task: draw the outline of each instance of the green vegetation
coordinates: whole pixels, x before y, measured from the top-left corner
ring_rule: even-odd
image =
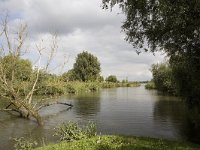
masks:
[[[111,82],[115,83],[118,82],[117,77],[115,75],[111,75],[109,76],[104,80],[107,82]]]
[[[64,123],[55,129],[55,135],[53,136],[58,136],[60,139],[60,141],[70,141],[68,142],[72,141],[84,139],[90,138],[94,136],[96,136],[96,125],[94,123],[90,123],[90,121],[87,125],[81,126],[77,123],[73,122],[67,122],[69,123]]]
[[[83,51],[83,52],[77,55],[76,62],[74,63],[73,72],[72,72],[76,80],[83,81],[83,82],[88,81],[93,81],[97,80],[100,75],[101,67],[100,69],[100,64],[98,60],[95,56],[91,54],[86,51]]]
[[[121,136],[113,135],[107,136],[109,135],[97,136],[96,133],[96,128],[94,124],[92,123],[80,127],[77,123],[72,122],[68,122],[63,124],[57,128],[56,129],[56,136],[59,136],[61,142],[57,144],[52,144],[42,147],[36,149],[39,150],[60,150],[64,149],[73,150],[95,150],[100,149],[105,150],[103,149],[110,150],[122,150],[143,149],[150,149],[148,150],[155,149],[161,150],[164,149],[182,149],[180,150],[189,149],[196,149],[200,148],[199,146],[187,143],[180,143],[166,140],[150,138],[136,137]]]
[[[195,54],[195,53],[191,55],[184,54],[180,56],[175,56],[171,57],[169,61],[170,63],[170,67],[172,70],[172,72],[174,79],[175,84],[177,89],[177,93],[182,97],[186,99],[189,104],[194,105],[192,106],[199,105],[200,107],[200,56],[196,55]]]
[[[128,83],[120,82],[115,83],[111,82],[103,82],[99,85],[101,85],[101,88],[109,88],[124,87],[136,87],[140,86],[140,83],[138,82],[126,82]]]
[[[152,69],[151,69],[153,76],[153,81],[155,84],[155,88],[156,86],[157,90],[161,91],[165,93],[169,93],[170,94],[175,95],[177,94],[176,87],[173,76],[172,70],[169,64],[167,63],[163,63],[159,64],[156,64],[152,65]]]
[[[39,147],[35,149],[37,150],[66,150],[64,149],[71,150],[95,150],[100,149],[105,150],[103,149],[110,150],[121,150],[144,149],[153,150],[155,149],[160,150],[167,149],[171,150],[172,149],[188,150],[199,149],[200,147],[199,145],[195,145],[195,144],[172,141],[161,139],[157,139],[145,137],[124,136],[112,135],[104,135],[100,136],[96,134],[96,127],[94,123],[89,123],[85,125],[81,125],[77,123],[73,122],[67,122],[69,123],[64,123],[59,126],[55,129],[55,135],[53,136],[58,136],[60,140],[60,143],[56,144],[50,144],[46,146],[44,143],[42,147]],[[38,145],[38,142],[28,139],[24,139],[23,137],[21,138],[14,138],[15,142],[15,146],[14,144],[15,149],[27,150],[31,150],[32,149]]]
[[[148,89],[156,89],[155,83],[153,81],[149,81],[151,82],[147,82],[145,85],[145,88]]]
[[[30,79],[32,72],[32,63],[28,60],[22,59],[16,56],[12,55],[8,55],[6,56],[1,58],[0,63],[1,61],[2,69],[6,72],[4,72],[6,76],[6,77],[8,80],[12,80],[13,77],[15,77],[15,80],[25,81],[30,80]],[[15,75],[11,74],[14,73],[15,73]]]
[[[134,137],[116,136],[112,135],[114,136],[98,136],[88,139],[84,139],[79,141],[69,142],[62,142],[58,144],[52,144],[45,147],[37,148],[37,150],[86,150],[134,150],[132,149],[141,150],[164,150],[162,149],[169,150],[178,150],[176,149],[185,150],[192,150],[196,149],[196,150],[200,148],[199,146],[186,143],[181,143],[164,140],[158,139],[148,138]]]
[[[197,70],[195,74],[193,71],[194,71],[190,65],[192,65],[185,62],[183,61],[185,60],[179,60],[183,58],[181,57],[176,56],[176,58],[173,57],[174,60],[172,61],[171,62],[172,57],[169,61],[171,61],[169,64],[167,61],[166,63],[154,64],[151,69],[153,76],[153,80],[144,86],[148,89],[156,88],[158,90],[164,92],[162,93],[167,93],[173,95],[177,95],[188,99],[186,99],[188,103],[193,105],[195,104],[199,104],[199,96],[200,98],[199,91],[198,93],[200,87],[199,86],[198,71]],[[195,76],[195,78],[191,78],[191,76]],[[190,82],[188,82],[188,79],[190,79]]]
[[[196,0],[182,0],[178,1],[162,0],[155,0],[151,1],[145,0],[137,1],[139,0],[102,0],[104,8],[113,7],[117,4],[119,4],[119,6],[125,14],[126,18],[122,26],[123,31],[127,34],[126,40],[133,45],[133,47],[137,48],[137,52],[138,54],[144,51],[156,52],[157,51],[164,51],[169,58],[170,71],[173,77],[173,82],[177,89],[179,95],[188,101],[192,105],[200,104],[200,37],[200,1]],[[161,87],[161,90],[167,90],[167,92],[174,93],[174,90],[168,86],[172,83],[168,83],[168,79],[166,83],[162,84],[166,87]]]
[[[45,79],[41,84],[39,81],[39,87],[37,91],[34,93],[37,95],[56,95],[69,94],[73,94],[93,92],[99,91],[100,89],[107,88],[127,87],[136,87],[140,86],[140,83],[136,82],[131,82],[125,83],[119,82],[115,83],[111,82],[101,82],[97,81],[91,82],[72,81],[68,82],[64,82],[61,80],[55,79],[51,81],[49,80],[45,81]]]
[[[20,138],[13,138],[14,142],[15,142],[14,147],[15,150],[31,150],[39,144],[37,142],[30,139],[27,139],[23,137]]]

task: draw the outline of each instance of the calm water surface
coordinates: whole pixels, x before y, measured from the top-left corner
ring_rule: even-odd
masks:
[[[173,140],[183,140],[195,142],[200,142],[200,124],[199,113],[196,111],[190,111],[182,101],[175,97],[165,96],[161,95],[154,90],[145,90],[143,85],[139,87],[104,89],[97,93],[92,93],[60,97],[58,100],[71,103],[75,106],[71,109],[67,111],[66,106],[56,105],[48,107],[39,112],[43,116],[45,124],[43,127],[38,127],[34,121],[30,121],[16,117],[5,112],[0,112],[0,149],[12,149],[13,145],[13,141],[9,139],[12,137],[31,137],[40,141],[45,140],[43,141],[55,142],[59,140],[55,137],[53,137],[55,127],[63,122],[70,121],[77,121],[83,123],[89,121],[97,123],[98,133],[105,134],[111,134],[130,135],[150,137],[161,138]]]

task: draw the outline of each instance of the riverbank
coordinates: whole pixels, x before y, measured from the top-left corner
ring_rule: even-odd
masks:
[[[128,150],[139,149],[144,150],[142,149],[151,150],[160,150],[167,149],[171,150],[175,149],[186,150],[195,150],[200,149],[200,146],[189,143],[184,143],[159,139],[150,138],[138,137],[119,136],[113,135],[111,136],[105,135],[103,136],[97,136],[89,139],[85,139],[77,141],[71,142],[61,142],[57,144],[50,144],[50,145],[38,148],[35,150]]]
[[[106,88],[127,87],[136,87],[140,86],[140,83],[138,82],[128,82],[124,83],[120,82],[112,83],[114,82],[82,82],[78,81],[66,82],[55,80],[50,81],[52,82],[46,82],[38,83],[42,85],[40,85],[35,92],[36,97],[37,96],[44,95],[46,96],[51,95],[59,95],[72,94],[85,93],[98,91],[98,90]]]

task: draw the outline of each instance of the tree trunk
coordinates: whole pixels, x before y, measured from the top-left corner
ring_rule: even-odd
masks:
[[[30,119],[30,117],[32,117],[37,120],[38,125],[42,125],[43,124],[42,121],[41,117],[36,109],[31,106],[33,105],[24,102],[22,101],[18,101],[14,100],[13,102],[12,100],[12,103],[17,111],[19,112],[21,116],[25,118]]]

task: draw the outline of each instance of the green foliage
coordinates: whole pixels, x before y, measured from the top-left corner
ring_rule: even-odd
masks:
[[[196,105],[196,104],[200,105],[200,64],[200,60],[199,58],[195,56],[191,57],[187,55],[183,55],[181,56],[175,56],[171,57],[170,62],[174,78],[175,78],[175,82],[177,86],[177,90],[179,95],[184,98],[191,104]]]
[[[66,85],[64,82],[65,86],[66,93],[71,93],[73,94],[87,92],[94,92],[99,90],[100,88],[100,84],[97,82],[84,82],[75,81],[71,82],[67,82]]]
[[[74,72],[74,74],[77,80],[82,81],[93,81],[97,80],[97,78],[101,75],[99,75],[101,70],[99,61],[98,60],[96,56],[95,58],[95,56],[91,54],[86,51],[83,51],[83,52],[77,55],[76,61],[73,68]]]
[[[30,61],[28,60],[22,59],[16,56],[11,55],[7,55],[2,58],[0,58],[0,65],[1,69],[0,74],[1,77],[5,77],[5,80],[11,84],[12,84],[12,88],[17,91],[20,96],[23,96],[29,92],[31,87],[32,75],[33,71],[32,70],[32,65]],[[4,84],[2,80],[0,83],[1,84],[0,88],[2,95],[7,96],[11,94],[4,88],[3,84]]]
[[[84,139],[89,138],[90,138],[96,135],[96,127],[94,123],[89,123],[83,127],[79,127],[81,126],[77,124],[79,123],[71,122],[67,122],[69,123],[64,123],[58,127],[56,128],[55,129],[55,136],[58,136],[62,142],[63,140],[67,141],[71,141]]]
[[[176,86],[174,82],[172,81],[174,80],[173,77],[172,70],[169,65],[170,64],[164,63],[160,63],[162,64],[156,64],[152,65],[152,69],[151,69],[153,76],[153,80],[157,89],[165,93],[174,94],[178,93],[176,91]]]
[[[113,82],[114,83],[118,82],[117,77],[115,75],[111,75],[109,76],[104,80],[108,82]]]
[[[71,83],[67,83],[66,88],[66,93],[73,94],[77,93],[77,88],[76,90],[75,84]]]
[[[124,87],[136,87],[140,86],[140,83],[136,82],[121,83],[119,82],[116,83],[112,82],[104,82],[100,84],[101,88],[109,88]]]
[[[100,82],[103,82],[104,81],[104,77],[103,76],[99,76],[97,80]]]
[[[9,55],[7,56],[6,56],[0,59],[0,62],[2,66],[2,70],[3,69],[1,73],[5,74],[7,79],[10,80],[12,80],[13,77],[13,80],[24,81],[30,80],[30,79],[32,72],[32,65],[30,61],[28,60],[22,59],[18,57],[10,55]]]
[[[36,95],[61,95],[65,93],[65,90],[64,83],[60,81],[60,80],[58,76],[49,74],[42,71],[39,76],[39,80],[36,88],[37,90],[35,92]]]
[[[30,139],[26,139],[23,137],[20,138],[13,138],[14,142],[15,142],[14,147],[15,150],[31,150],[39,144],[37,142]]]
[[[128,80],[127,79],[125,80],[126,79],[122,80],[122,83],[128,83]]]
[[[146,82],[145,87],[147,89],[156,89],[155,83],[152,81],[151,81],[147,83]]]
[[[88,82],[86,86],[88,87],[88,88],[90,92],[95,92],[99,90],[100,88],[100,84],[97,82],[89,82],[89,84]]]
[[[142,50],[154,52],[163,50],[167,54],[170,59],[170,65],[172,65],[172,69],[174,76],[175,82],[178,89],[179,94],[183,97],[187,99],[192,104],[200,103],[199,97],[200,89],[199,85],[200,85],[200,34],[200,0],[154,0],[150,1],[146,0],[103,0],[104,8],[108,8],[109,4],[112,8],[115,4],[119,4],[119,6],[126,15],[126,19],[122,25],[123,31],[127,34],[126,40],[130,43],[137,48],[137,52],[140,53]],[[170,80],[168,80],[164,83],[166,87],[170,86]],[[148,47],[146,46],[146,42],[148,43]]]
[[[137,0],[102,0],[105,8],[107,8],[110,4],[112,8],[117,2],[126,16],[126,19],[123,23],[122,27],[127,36],[126,40],[134,46],[140,48],[147,44],[144,42],[148,42],[150,50],[153,52],[162,48],[169,54],[172,56],[177,52],[184,53],[188,53],[189,51],[195,53],[199,51],[199,38],[200,34],[199,30],[200,18],[200,1],[196,0],[182,0],[178,1],[162,0],[151,0],[153,1],[143,0],[139,1]]]
[[[103,135],[105,136],[96,136],[92,138],[88,139],[84,139],[79,141],[71,142],[62,142],[58,144],[48,146],[39,148],[37,150],[86,150],[176,150],[178,149],[183,150],[187,150],[200,149],[199,145],[195,145],[186,143],[181,143],[170,141],[159,139],[148,138],[136,137],[114,136],[116,135],[109,136]]]
[[[67,72],[62,74],[62,79],[64,82],[75,81],[76,80],[76,76],[74,70],[72,69]]]

